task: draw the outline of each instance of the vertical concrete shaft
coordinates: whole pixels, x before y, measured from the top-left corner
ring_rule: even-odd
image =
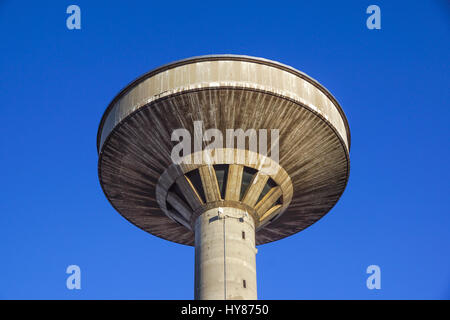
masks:
[[[195,299],[206,300],[220,300],[257,299],[256,268],[255,230],[253,218],[243,210],[237,208],[226,207],[222,208],[215,208],[208,210],[198,217],[195,223]]]

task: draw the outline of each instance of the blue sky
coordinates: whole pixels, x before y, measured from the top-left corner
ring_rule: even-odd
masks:
[[[351,173],[347,188],[337,205],[319,222],[292,237],[259,247],[257,258],[259,299],[450,299],[449,130],[449,57],[450,5],[445,1],[230,1],[224,2],[178,1],[126,1],[122,3],[102,1],[42,1],[26,3],[0,0],[0,108],[2,123],[0,127],[0,212],[0,299],[193,299],[194,249],[157,238],[130,224],[113,209],[103,194],[97,178],[96,134],[100,119],[107,105],[117,92],[136,77],[162,64],[196,55],[229,53],[252,55],[275,60],[292,66],[315,78],[331,91],[341,104],[348,118],[352,134]],[[72,264],[80,265],[82,290],[67,290],[65,269]],[[381,7],[381,30],[367,30],[365,9],[373,3]],[[67,30],[66,9],[71,3],[81,7],[81,30]],[[368,290],[366,268],[373,263],[381,267],[381,290]]]

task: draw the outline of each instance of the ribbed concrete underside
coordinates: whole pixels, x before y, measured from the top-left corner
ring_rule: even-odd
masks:
[[[100,180],[104,191],[113,206],[128,220],[144,230],[161,238],[187,245],[194,245],[194,234],[170,219],[162,212],[156,200],[155,190],[159,177],[172,162],[170,157],[171,151],[175,143],[171,142],[171,133],[178,128],[186,128],[193,134],[193,121],[203,121],[205,129],[218,128],[225,134],[225,129],[280,129],[280,164],[287,172],[292,180],[294,192],[292,201],[288,209],[281,217],[256,233],[256,243],[261,244],[281,239],[302,230],[318,220],[332,208],[344,190],[348,179],[349,167],[348,152],[345,145],[331,125],[319,115],[296,102],[272,94],[251,89],[235,88],[209,88],[176,94],[156,100],[124,119],[112,132],[104,143],[100,154],[99,167]]]

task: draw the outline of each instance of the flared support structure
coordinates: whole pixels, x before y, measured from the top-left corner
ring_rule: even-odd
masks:
[[[256,267],[255,228],[253,219],[245,210],[229,207],[217,207],[206,211],[197,218],[195,224],[195,299],[206,300],[257,300]]]

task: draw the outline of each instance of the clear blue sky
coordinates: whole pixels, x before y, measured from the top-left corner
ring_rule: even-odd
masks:
[[[449,131],[449,99],[450,7],[447,1],[195,1],[125,1],[121,4],[105,1],[39,1],[27,2],[0,0],[0,112],[1,116],[0,137],[0,299],[193,299],[194,248],[171,243],[148,234],[129,223],[112,208],[103,194],[97,178],[96,134],[100,119],[107,105],[117,92],[136,77],[162,64],[196,55],[229,53],[259,56],[288,64],[314,77],[335,95],[347,115],[352,133],[351,172],[347,188],[339,202],[323,219],[304,231],[286,239],[259,247],[257,258],[259,299],[411,299],[450,298]],[[66,289],[66,266],[78,264],[82,272],[81,291]],[[381,266],[381,290],[367,290],[366,285],[366,267],[373,264]],[[381,9],[381,30],[367,30],[365,8],[376,3]],[[81,30],[67,30],[66,9],[72,3],[81,7]]]

